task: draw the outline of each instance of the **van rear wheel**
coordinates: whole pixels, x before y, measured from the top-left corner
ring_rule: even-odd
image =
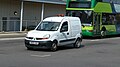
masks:
[[[78,38],[74,44],[75,49],[76,48],[80,48],[81,46],[81,40],[79,39]]]

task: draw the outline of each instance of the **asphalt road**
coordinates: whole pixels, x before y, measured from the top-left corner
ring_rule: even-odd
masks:
[[[82,47],[78,49],[72,48],[72,46],[69,46],[59,47],[58,51],[54,52],[52,52],[48,50],[27,50],[25,46],[24,45],[24,40],[23,38],[5,39],[0,39],[0,67],[119,67],[120,65],[120,37],[116,37],[114,38],[96,39],[84,39],[82,43]]]

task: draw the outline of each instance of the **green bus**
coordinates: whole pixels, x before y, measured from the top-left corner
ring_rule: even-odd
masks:
[[[83,36],[90,36],[94,37],[99,36],[103,37],[107,35],[115,35],[120,34],[120,0],[67,0],[66,9],[66,15],[69,16],[75,16],[80,18],[81,19],[82,27],[82,32]]]

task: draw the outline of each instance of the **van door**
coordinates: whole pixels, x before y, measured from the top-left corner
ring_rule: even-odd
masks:
[[[70,33],[68,21],[64,21],[66,22],[63,22],[62,27],[61,25],[60,33],[59,37],[60,45],[64,45],[69,44]]]

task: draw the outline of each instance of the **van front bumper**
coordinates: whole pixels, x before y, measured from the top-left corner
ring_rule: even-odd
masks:
[[[27,48],[38,49],[50,49],[52,45],[52,41],[37,41],[25,40],[25,45]],[[38,44],[35,44],[36,43]]]

